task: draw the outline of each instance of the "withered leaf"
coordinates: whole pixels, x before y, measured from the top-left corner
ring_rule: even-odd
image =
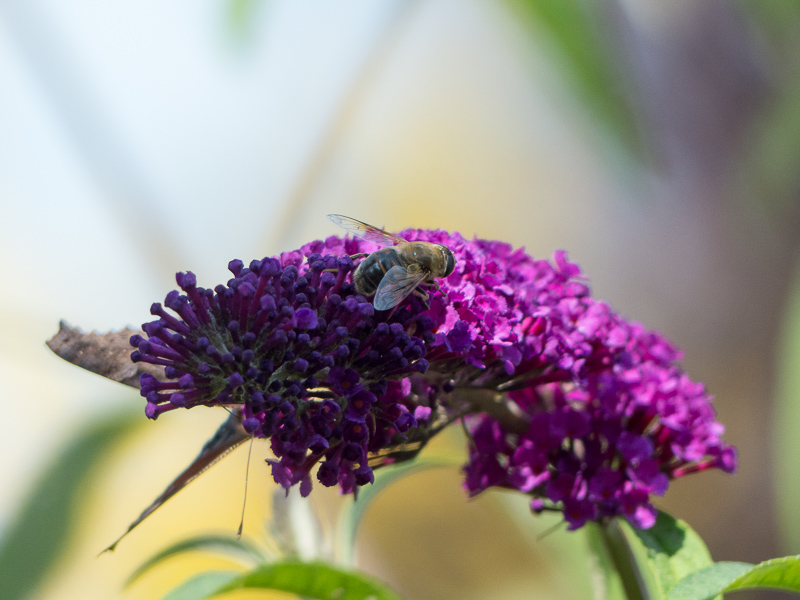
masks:
[[[141,362],[135,363],[130,360],[132,349],[129,343],[130,336],[141,332],[130,329],[102,334],[82,332],[61,321],[59,332],[47,342],[48,347],[57,355],[71,363],[108,378],[139,389],[140,374],[147,372],[161,380],[165,378],[163,367]],[[141,514],[115,542],[104,551],[113,550],[122,538],[179,491],[210,467],[242,443],[251,437],[242,426],[242,414],[240,409],[234,409],[208,442],[204,445],[199,454],[188,467],[175,478],[167,487]]]
[[[87,334],[61,320],[59,332],[46,342],[48,347],[56,354],[68,362],[110,379],[138,389],[141,374],[147,372],[160,379],[164,378],[164,367],[142,362],[134,363],[129,359],[133,349],[128,341],[132,335],[142,332],[126,328],[122,331],[99,334],[93,332]]]

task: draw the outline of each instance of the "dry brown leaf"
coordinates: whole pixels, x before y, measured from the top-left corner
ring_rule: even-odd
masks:
[[[82,332],[61,321],[59,332],[46,342],[48,347],[56,354],[68,362],[113,380],[138,389],[141,373],[149,373],[161,380],[165,379],[163,367],[141,362],[135,363],[130,360],[132,349],[129,342],[131,336],[141,332],[130,329],[102,334]],[[241,410],[233,410],[215,434],[203,447],[199,455],[127,529],[107,550],[113,550],[119,541],[165,502],[210,467],[239,445],[252,437],[243,429]]]
[[[164,367],[142,362],[135,363],[130,360],[130,355],[133,350],[129,342],[131,336],[142,332],[126,328],[118,332],[110,332],[103,334],[85,333],[61,320],[59,332],[46,342],[48,347],[58,356],[71,363],[107,378],[138,389],[140,386],[139,381],[141,373],[149,373],[162,380],[164,379]]]

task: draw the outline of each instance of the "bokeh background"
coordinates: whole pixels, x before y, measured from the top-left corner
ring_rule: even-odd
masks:
[[[740,455],[739,474],[707,473],[676,482],[658,506],[687,521],[705,538],[715,559],[755,562],[800,551],[800,435],[800,275],[800,4],[789,2],[614,0],[363,0],[318,2],[291,0],[119,1],[0,0],[0,428],[0,595],[4,598],[153,598],[223,559],[199,553],[172,560],[123,591],[123,580],[144,560],[173,541],[208,532],[234,533],[239,519],[248,451],[234,452],[147,520],[112,553],[96,557],[192,458],[226,415],[199,409],[146,422],[138,394],[57,359],[44,345],[62,319],[87,331],[108,331],[149,321],[148,307],[174,287],[174,272],[191,269],[208,288],[227,279],[228,260],[261,258],[337,232],[324,214],[338,212],[390,229],[438,227],[510,242],[542,258],[563,247],[589,276],[594,293],[626,316],[660,330],[685,350],[684,367],[716,395],[716,409]],[[554,521],[528,515],[524,499],[491,492],[468,502],[455,468],[426,471],[389,488],[371,507],[359,536],[358,565],[386,580],[409,599],[591,598],[582,533],[542,534]],[[244,537],[262,541],[272,492],[263,443],[254,447]],[[459,457],[465,440],[451,431],[429,452]],[[331,521],[337,494],[315,489],[314,506]]]

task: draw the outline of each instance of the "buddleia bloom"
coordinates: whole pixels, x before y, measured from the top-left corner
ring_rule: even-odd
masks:
[[[604,303],[592,298],[577,266],[558,251],[551,261],[537,260],[505,243],[467,239],[444,231],[408,230],[401,237],[446,245],[456,257],[455,269],[425,301],[414,294],[391,311],[375,311],[370,299],[357,294],[351,279],[356,266],[350,256],[377,250],[370,242],[332,237],[262,261],[229,263],[233,278],[213,289],[199,288],[193,273],[179,273],[177,290],[150,309],[157,319],[142,326],[147,337],[134,335],[132,360],[165,366],[164,380],[142,374],[141,389],[151,419],[173,409],[220,405],[242,411],[244,428],[254,436],[269,439],[276,459],[270,460],[275,481],[287,488],[299,483],[304,496],[312,489],[312,471],[324,486],[338,485],[347,494],[373,481],[373,467],[400,459],[453,421],[465,419],[469,435],[464,487],[473,495],[493,486],[514,489],[531,496],[531,508],[561,510],[570,526],[621,514],[640,527],[651,526],[655,518],[650,496],[664,494],[671,479],[712,467],[735,471],[735,450],[724,443],[709,397],[701,383],[692,382],[679,366],[680,353],[660,335],[621,318]]]

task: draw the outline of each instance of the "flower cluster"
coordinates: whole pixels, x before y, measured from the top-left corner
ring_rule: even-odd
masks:
[[[588,521],[622,514],[637,527],[648,528],[655,522],[656,512],[649,502],[650,494],[664,495],[670,479],[715,466],[732,473],[736,466],[735,450],[721,442],[722,426],[716,422],[705,387],[690,380],[673,362],[680,356],[661,336],[625,322],[602,304],[589,300],[571,305],[573,336],[585,350],[580,377],[568,375],[565,369],[554,369],[541,376],[541,383],[531,380],[526,388],[508,393],[509,400],[527,417],[528,427],[524,432],[511,434],[492,418],[477,418],[475,423],[465,486],[474,494],[494,485],[533,494],[532,509],[540,510],[557,505],[573,530]]]
[[[576,265],[558,251],[552,261],[537,260],[505,243],[466,239],[443,231],[407,230],[400,235],[406,239],[444,244],[454,253],[457,267],[425,303],[414,294],[391,311],[378,311],[353,287],[351,255],[376,251],[371,242],[333,237],[245,266],[238,260],[229,264],[234,278],[212,290],[198,287],[191,272],[176,276],[180,288],[150,310],[158,319],[143,326],[147,337],[133,336],[134,359],[165,366],[166,381],[143,374],[141,384],[150,418],[179,407],[222,405],[242,409],[245,428],[255,436],[270,438],[276,459],[271,461],[274,480],[286,487],[299,483],[303,494],[310,492],[312,468],[318,463],[317,480],[350,492],[374,479],[369,457],[391,455],[412,440],[423,443],[445,424],[465,416],[471,436],[465,484],[472,495],[495,485],[531,494],[533,509],[557,508],[574,529],[587,521],[620,514],[643,528],[653,523],[650,495],[664,493],[671,478],[711,467],[735,470],[735,452],[720,440],[721,430],[702,384],[693,383],[677,366],[678,352],[663,338],[619,317],[606,304],[592,299]]]
[[[151,419],[179,407],[219,405],[242,408],[244,429],[258,437],[270,438],[275,457],[272,476],[286,488],[301,481],[302,492],[309,493],[311,468],[324,457],[317,474],[324,485],[340,484],[345,492],[372,481],[373,475],[367,461],[368,454],[377,451],[417,423],[404,404],[396,402],[395,384],[390,386],[389,379],[427,370],[425,340],[432,341],[432,321],[407,308],[396,311],[390,322],[362,296],[357,296],[348,278],[354,263],[344,252],[323,256],[316,252],[286,254],[250,263],[247,268],[238,260],[228,266],[235,277],[212,290],[198,287],[193,273],[179,273],[176,281],[184,293],[170,292],[163,305],[154,303],[150,312],[160,318],[142,326],[149,339],[134,335],[130,341],[137,349],[130,358],[165,366],[166,382],[144,373],[141,379],[141,393],[148,401],[146,413]]]

